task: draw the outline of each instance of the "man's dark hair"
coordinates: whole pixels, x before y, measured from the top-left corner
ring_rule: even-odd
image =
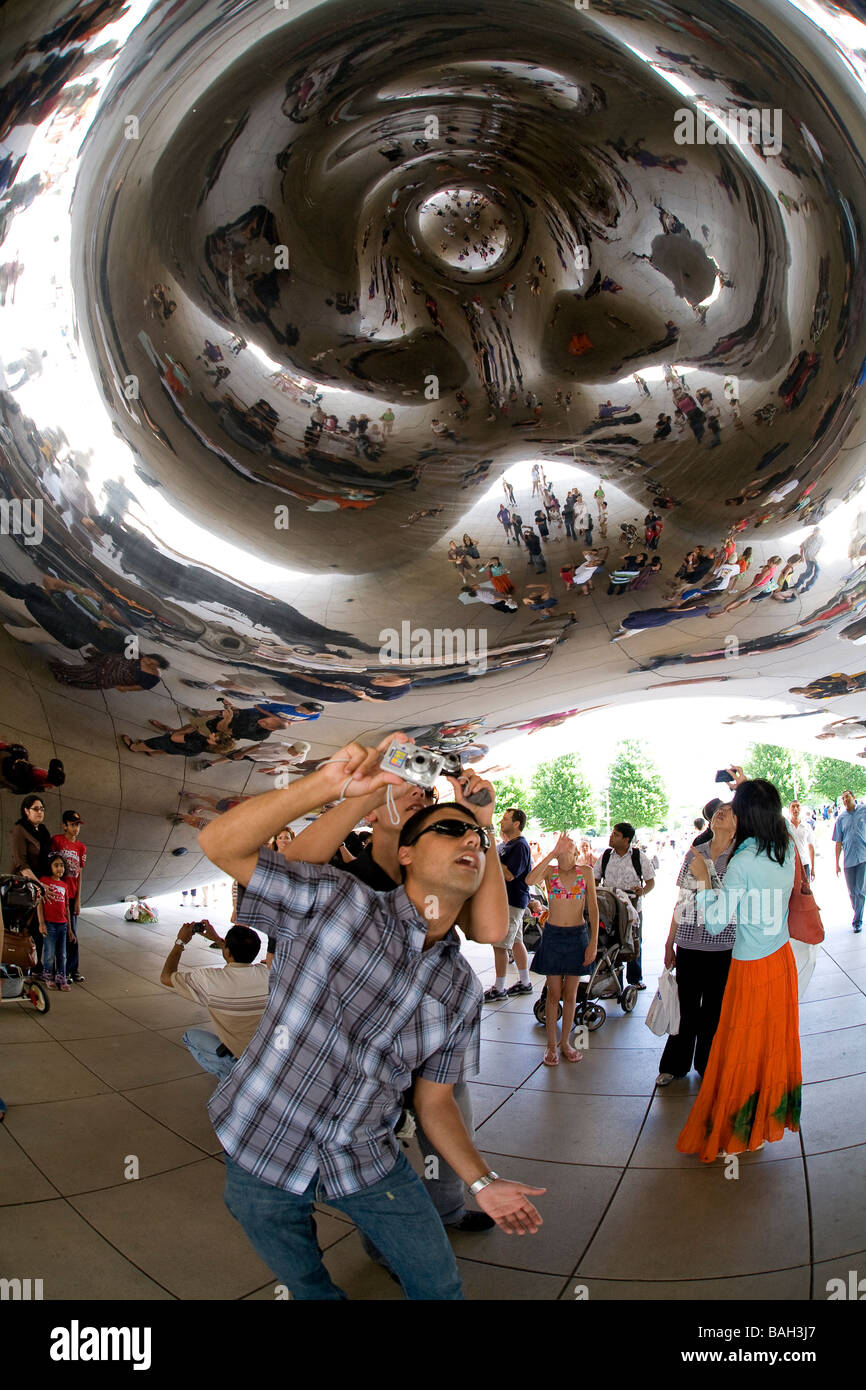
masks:
[[[526,813],[522,809],[513,807],[508,809],[508,813],[517,824],[519,829],[522,833],[525,827],[527,819]]]
[[[424,806],[410,816],[401,828],[398,839],[398,849],[410,843],[416,836],[425,823],[433,814],[437,814],[446,809],[455,809],[477,822],[477,817],[471,809],[453,801]]]
[[[699,831],[703,830],[705,825],[705,821],[702,815],[694,818],[693,824],[695,829]]]
[[[225,936],[224,941],[234,961],[240,964],[252,963],[259,952],[260,946],[260,939],[256,932],[247,926],[237,925],[231,927]]]
[[[139,659],[142,660],[147,659],[153,661],[158,665],[160,669],[164,670],[168,668],[170,664],[167,659],[156,653],[146,653]]]
[[[636,834],[635,827],[627,822],[621,822],[614,825],[613,829],[627,839],[630,844]]]

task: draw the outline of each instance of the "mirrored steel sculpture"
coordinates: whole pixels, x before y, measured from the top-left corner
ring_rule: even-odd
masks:
[[[206,878],[195,828],[231,801],[305,769],[352,737],[403,728],[421,741],[480,761],[497,738],[687,684],[734,696],[787,694],[797,709],[821,699],[850,714],[866,681],[855,645],[864,635],[866,504],[857,505],[863,467],[866,16],[858,4],[641,0],[318,3],[229,0],[28,5],[3,6],[0,106],[0,579],[3,829],[15,820],[23,791],[43,790],[51,818],[71,801],[87,821],[89,900],[103,902]]]

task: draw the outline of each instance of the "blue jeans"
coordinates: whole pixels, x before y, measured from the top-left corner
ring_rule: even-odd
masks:
[[[55,979],[58,983],[66,981],[66,962],[67,924],[46,922],[47,934],[44,939],[42,969],[47,979]]]
[[[863,910],[866,897],[866,861],[852,866],[845,864],[844,871],[846,882],[854,913],[853,926],[858,926],[862,925]]]
[[[232,1070],[236,1059],[231,1055],[218,1056],[217,1049],[220,1045],[220,1039],[212,1032],[204,1028],[190,1027],[182,1037],[182,1041],[199,1065],[205,1070],[224,1080]]]
[[[347,1296],[332,1281],[322,1261],[313,1212],[314,1201],[322,1200],[349,1216],[376,1246],[400,1281],[408,1300],[462,1300],[463,1294],[455,1257],[439,1218],[423,1184],[401,1152],[391,1173],[379,1182],[347,1197],[325,1199],[318,1191],[318,1173],[302,1195],[265,1183],[242,1170],[226,1155],[226,1207],[244,1229],[255,1251],[297,1300],[342,1300]]]

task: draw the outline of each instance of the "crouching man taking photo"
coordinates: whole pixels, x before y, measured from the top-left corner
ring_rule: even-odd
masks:
[[[200,835],[201,848],[216,865],[243,885],[246,922],[277,941],[268,1004],[255,1036],[209,1104],[211,1120],[226,1153],[226,1203],[260,1256],[298,1300],[345,1298],[325,1270],[312,1215],[314,1203],[324,1201],[348,1215],[376,1246],[411,1300],[458,1300],[463,1294],[453,1251],[424,1185],[407,1162],[393,1131],[414,1073],[414,1108],[431,1142],[467,1185],[479,1206],[507,1233],[534,1233],[542,1221],[529,1196],[545,1191],[493,1175],[471,1142],[452,1093],[454,1084],[478,1072],[482,994],[479,982],[460,952],[456,921],[471,939],[490,944],[503,938],[507,924],[507,897],[491,826],[494,802],[477,810],[461,801],[423,807],[402,825],[396,853],[404,884],[385,894],[330,866],[289,861],[259,846],[288,822],[337,799],[365,798],[398,778],[378,766],[388,738],[375,750],[351,743],[310,776],[242,803],[210,823]],[[472,795],[479,780],[469,773],[463,795]]]

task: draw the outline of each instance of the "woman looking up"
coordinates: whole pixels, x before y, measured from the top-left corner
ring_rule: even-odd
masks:
[[[656,1084],[662,1086],[687,1075],[693,1066],[703,1076],[717,1027],[730,964],[736,929],[733,923],[715,935],[707,931],[696,901],[699,884],[691,872],[692,848],[687,853],[677,880],[679,895],[672,917],[664,957],[666,969],[675,969],[680,1008],[680,1027],[678,1033],[669,1037],[661,1058]],[[721,803],[711,817],[711,838],[694,847],[706,858],[712,889],[720,888],[732,852],[736,823],[730,803]]]
[[[599,920],[595,883],[591,870],[577,865],[577,847],[569,835],[562,833],[552,851],[537,864],[526,877],[527,887],[544,883],[549,903],[549,915],[530,968],[533,972],[547,976],[546,1024],[547,1042],[544,1064],[551,1067],[558,1064],[556,1025],[560,998],[563,1006],[560,1048],[564,1061],[575,1062],[582,1056],[568,1044],[573,1025],[579,977],[589,973],[597,952]],[[589,916],[589,930],[584,919]]]
[[[788,935],[788,907],[794,880],[794,851],[776,787],[764,779],[741,782],[731,804],[737,826],[723,886],[714,890],[706,858],[697,849],[691,857],[691,872],[700,885],[695,899],[710,934],[721,934],[732,920],[737,923],[732,958],[719,1020],[701,1088],[676,1145],[679,1152],[698,1153],[703,1162],[711,1162],[720,1154],[748,1152],[782,1139],[785,1129],[799,1130],[801,1089],[797,975]]]

